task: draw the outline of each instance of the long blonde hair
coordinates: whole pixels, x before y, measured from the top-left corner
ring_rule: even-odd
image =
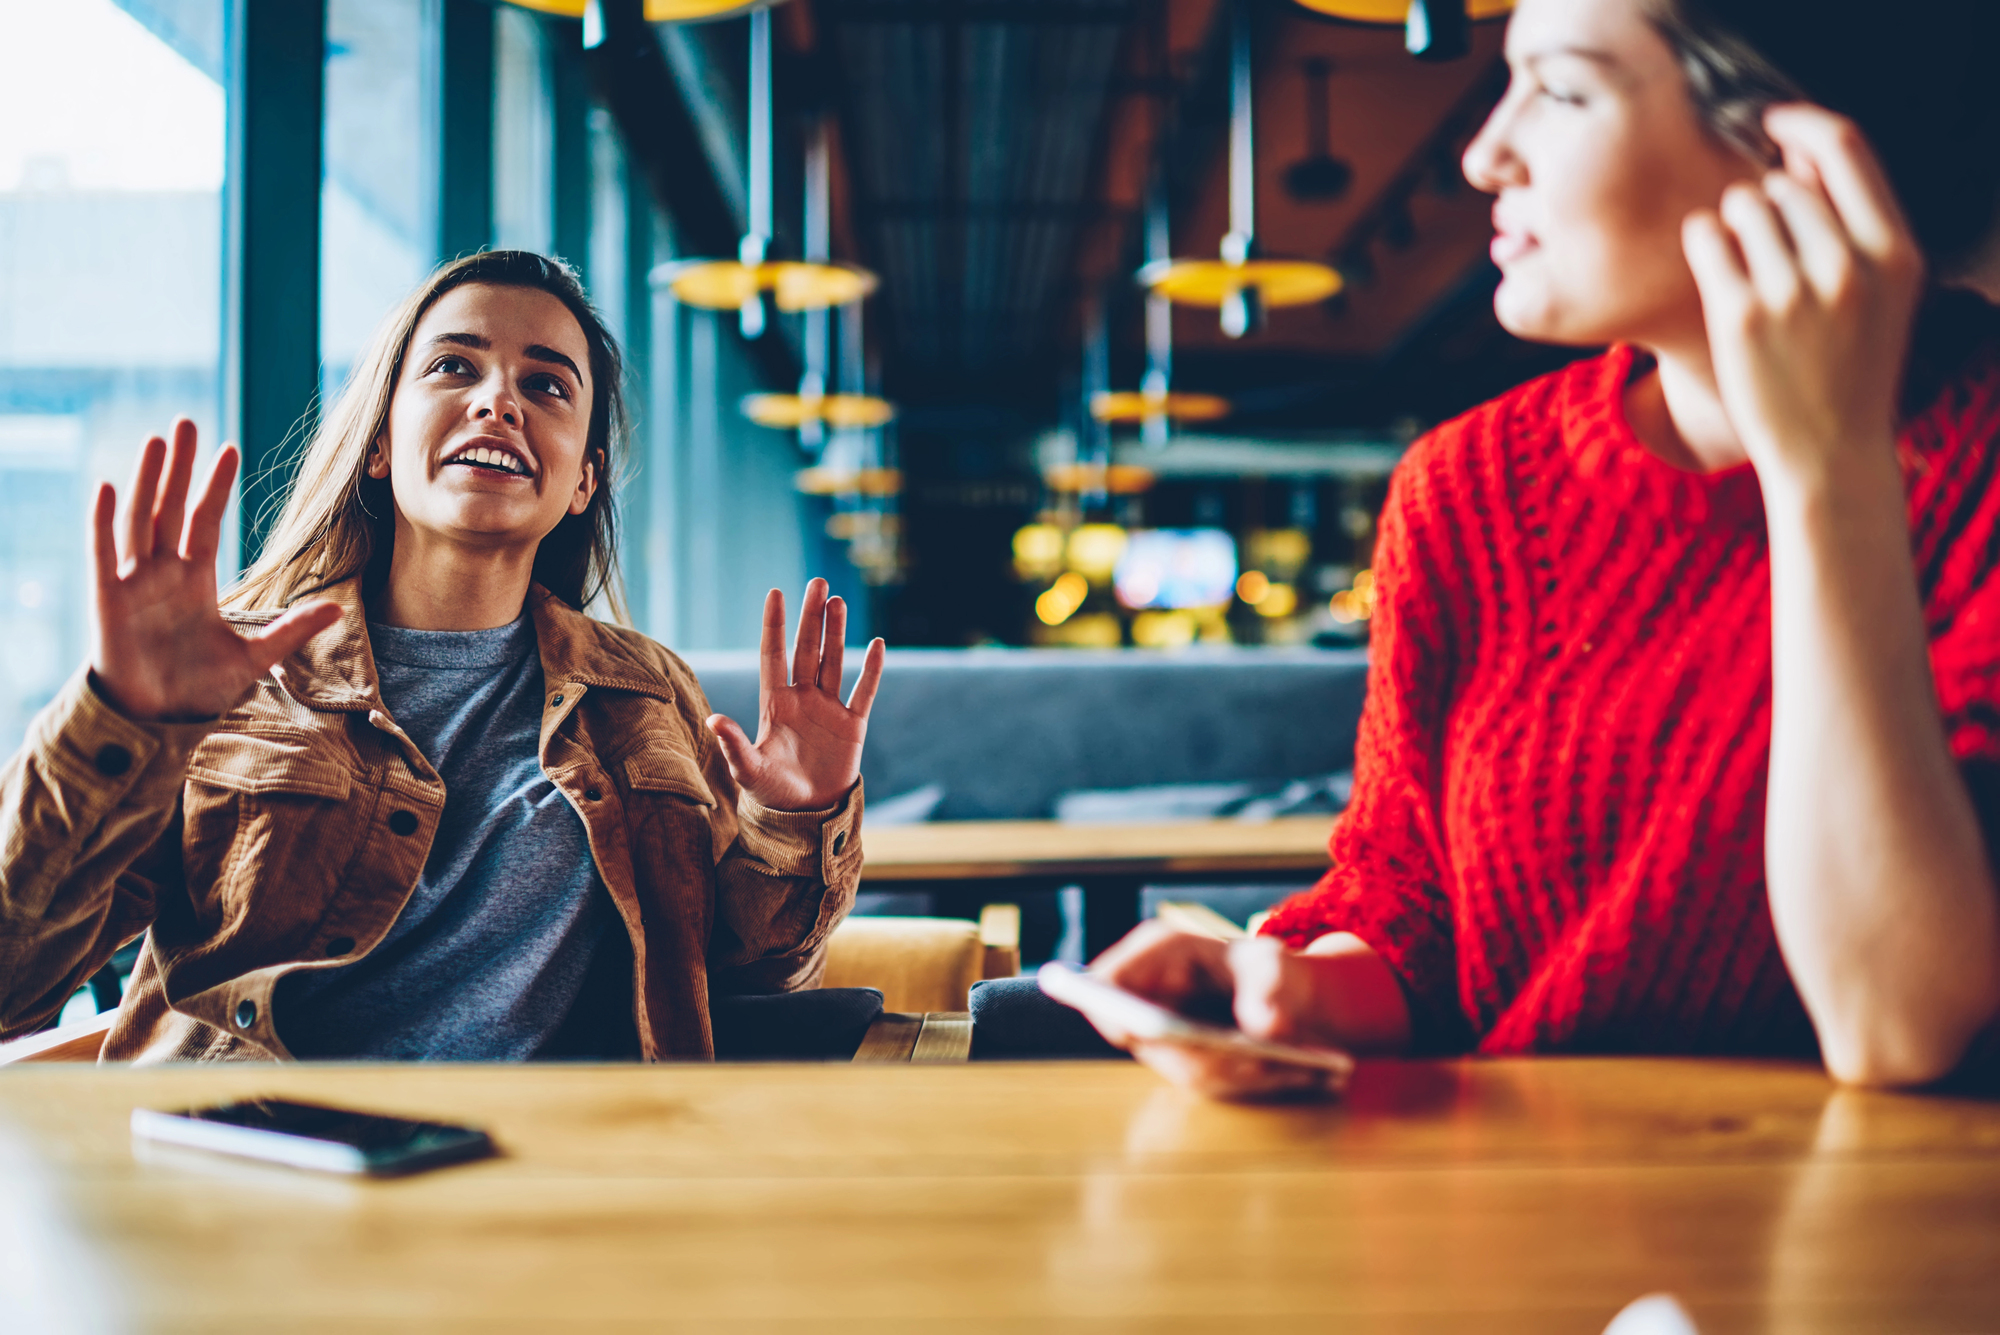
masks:
[[[485,251],[442,265],[385,319],[307,448],[259,557],[222,601],[231,608],[279,608],[360,574],[366,596],[376,592],[387,577],[394,538],[394,503],[390,481],[367,476],[369,449],[386,434],[392,397],[417,323],[434,303],[456,287],[477,283],[538,289],[559,298],[578,321],[589,347],[592,406],[586,449],[601,479],[583,513],[565,516],[542,541],[534,558],[533,577],[560,600],[581,611],[601,596],[614,620],[626,621],[620,584],[612,487],[627,428],[621,353],[573,271],[563,263],[528,251]]]

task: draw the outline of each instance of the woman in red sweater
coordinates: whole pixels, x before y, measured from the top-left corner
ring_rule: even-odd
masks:
[[[1464,157],[1468,179],[1495,197],[1496,313],[1517,336],[1611,350],[1489,403],[1420,440],[1395,475],[1376,550],[1378,604],[1353,803],[1337,825],[1328,875],[1279,907],[1258,939],[1229,946],[1147,924],[1097,962],[1110,981],[1176,1004],[1224,992],[1244,1029],[1271,1037],[1373,1051],[1818,1053],[1839,1080],[1902,1086],[1945,1077],[1991,1040],[2000,1006],[2000,905],[1986,841],[2000,834],[2000,349],[1989,307],[1971,298],[1924,301],[1926,279],[1961,277],[1993,230],[1996,151],[1980,63],[1995,49],[1991,0],[1933,5],[1912,34],[1880,6],[1809,0],[1521,0],[1507,36],[1511,88]],[[1312,1076],[1128,1037],[1099,1025],[1173,1080],[1220,1095],[1270,1094]]]

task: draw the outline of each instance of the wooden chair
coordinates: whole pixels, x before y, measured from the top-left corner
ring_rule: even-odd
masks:
[[[892,1012],[953,1012],[965,1010],[971,984],[986,978],[1011,977],[1019,972],[1019,909],[1011,904],[987,905],[978,923],[964,919],[896,917],[849,917],[831,936],[823,987],[875,987],[883,992],[885,1009]]]
[[[1015,904],[986,905],[979,922],[954,919],[875,917],[851,917],[836,930],[830,942],[824,987],[878,987],[884,994],[885,1012],[871,1027],[854,1058],[855,1062],[963,1062],[969,1058],[972,1033],[967,1003],[971,984],[984,979],[1014,977],[1020,970],[1020,912]]]

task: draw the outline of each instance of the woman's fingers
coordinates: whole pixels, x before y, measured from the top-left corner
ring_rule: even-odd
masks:
[[[153,553],[163,557],[177,556],[181,552],[187,497],[190,489],[197,450],[196,426],[184,416],[174,422],[159,495],[154,505],[152,543]]]
[[[136,463],[130,493],[126,499],[124,529],[123,558],[135,562],[144,561],[152,555],[153,522],[160,479],[167,448],[164,438],[155,435],[147,440]]]
[[[1176,1085],[1216,1099],[1253,1100],[1284,1098],[1323,1092],[1328,1087],[1328,1072],[1319,1068],[1271,1062],[1244,1055],[1193,1047],[1166,1041],[1143,1041],[1129,1046],[1136,1058]]]
[[[115,532],[117,499],[115,489],[108,483],[100,481],[94,493],[90,517],[92,540],[90,549],[93,583],[98,592],[100,607],[106,591],[116,583],[119,565]]]
[[[1857,258],[1853,244],[1827,198],[1817,187],[1807,185],[1789,173],[1773,172],[1764,181],[1764,192],[1782,219],[1801,269],[1821,300],[1832,302],[1842,297],[1852,288]]]
[[[1859,129],[1846,119],[1821,108],[1799,103],[1773,107],[1765,116],[1766,131],[1785,153],[1786,160],[1816,174],[1846,231],[1864,252],[1879,260],[1893,259],[1913,250],[1907,224],[1889,179]]]
[[[884,640],[878,637],[872,640],[866,650],[863,665],[846,707],[865,723],[871,710],[879,687],[885,661],[886,649]],[[828,689],[838,692],[838,680],[837,675]]]
[[[226,512],[239,459],[238,453],[233,445],[225,445],[212,463],[202,487],[187,527],[185,554],[187,560],[212,562],[217,555],[222,522]]]
[[[825,615],[825,629],[815,683],[838,698],[844,667],[844,641],[847,625],[847,608],[844,598],[832,597],[827,600]]]
[[[341,613],[338,605],[328,600],[316,600],[292,609],[247,640],[254,669],[260,675],[294,653],[313,637],[338,622]]]
[[[793,655],[791,683],[802,687],[814,685],[818,680],[825,624],[825,610],[828,586],[823,579],[816,577],[809,581],[803,596]]]
[[[1736,247],[1719,216],[1712,211],[1703,210],[1689,215],[1682,227],[1683,248],[1712,328],[1720,318],[1735,316],[1749,302],[1751,295],[1750,278]]]
[[[1803,278],[1798,261],[1775,207],[1760,188],[1739,182],[1725,190],[1721,204],[1721,215],[1740,248],[1754,289],[1763,303],[1774,311],[1792,308],[1801,293]]]
[[[761,770],[761,760],[750,740],[739,726],[725,715],[715,714],[707,718],[707,724],[716,739],[733,776],[740,787],[749,787]]]
[[[782,591],[775,587],[767,592],[764,605],[759,651],[759,674],[761,695],[767,701],[788,684],[786,674],[783,650],[785,627],[785,609]]]

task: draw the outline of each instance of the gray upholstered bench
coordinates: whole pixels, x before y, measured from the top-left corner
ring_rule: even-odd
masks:
[[[1146,651],[892,650],[874,713],[862,768],[872,812],[898,798],[929,789],[934,821],[1050,819],[1064,794],[1165,785],[1242,784],[1261,790],[1350,769],[1365,683],[1365,652],[1356,650],[1198,648],[1172,653]],[[966,886],[941,883],[921,888],[899,883],[896,895],[871,895],[858,910],[978,916],[978,898],[1023,897],[1023,952],[1030,961],[1045,954],[1054,934],[1052,886]],[[754,731],[757,708],[756,657],[751,651],[689,654],[713,707]],[[1092,947],[1140,912],[1142,886],[1119,887],[1110,911],[1093,913]],[[1238,918],[1260,897],[1256,886],[1211,886],[1205,893]],[[850,651],[848,684],[859,655]]]

